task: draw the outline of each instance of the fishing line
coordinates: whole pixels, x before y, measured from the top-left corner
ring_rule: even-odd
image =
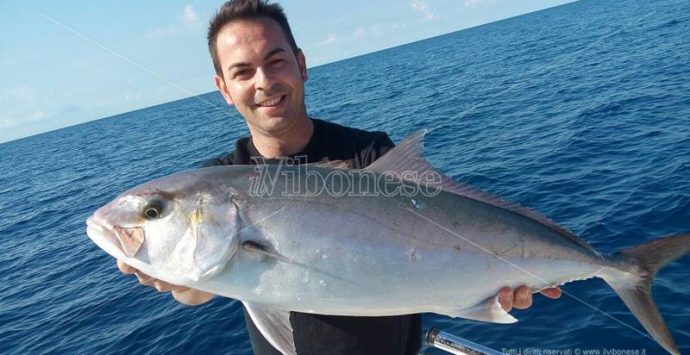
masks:
[[[56,19],[40,11],[36,11],[39,15],[68,32],[94,45],[151,75],[163,82],[200,101],[216,109],[220,110],[224,108],[193,93],[184,87],[172,81],[155,71],[135,61],[94,39],[84,34]]]

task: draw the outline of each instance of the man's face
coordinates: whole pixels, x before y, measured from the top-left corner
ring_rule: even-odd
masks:
[[[268,135],[276,135],[287,130],[296,122],[307,117],[304,102],[304,82],[307,78],[305,60],[301,51],[295,55],[281,28],[274,20],[267,18],[234,21],[223,27],[217,37],[217,51],[223,77],[215,76],[216,84],[228,103],[234,105],[247,122],[251,131]]]

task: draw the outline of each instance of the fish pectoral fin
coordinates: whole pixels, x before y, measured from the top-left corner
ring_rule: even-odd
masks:
[[[247,252],[255,254],[260,256],[263,258],[268,258],[273,259],[287,263],[296,265],[300,264],[295,261],[284,256],[272,250],[267,246],[259,242],[248,240],[243,242],[242,243],[242,249]]]
[[[496,323],[502,323],[507,324],[519,321],[503,309],[498,301],[498,297],[494,296],[489,298],[473,307],[457,310],[448,315],[450,316],[475,320]]]
[[[290,312],[252,303],[243,302],[243,304],[257,328],[269,343],[284,355],[296,355],[292,327],[290,321]]]

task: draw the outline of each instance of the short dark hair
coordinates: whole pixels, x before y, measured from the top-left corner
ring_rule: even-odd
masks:
[[[222,76],[222,69],[218,58],[217,47],[217,40],[218,34],[224,26],[234,21],[241,20],[264,18],[268,18],[277,22],[283,31],[286,38],[292,49],[295,54],[299,53],[299,49],[293,36],[286,16],[282,7],[278,4],[269,4],[267,0],[230,0],[220,7],[210,22],[207,36],[209,51],[212,58],[215,70],[218,75]]]

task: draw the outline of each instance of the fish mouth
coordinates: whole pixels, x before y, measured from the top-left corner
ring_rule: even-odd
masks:
[[[87,234],[91,240],[113,257],[124,260],[123,256],[130,258],[134,257],[141,249],[145,240],[145,234],[143,228],[137,227],[127,227],[113,226],[103,221],[95,214],[86,220],[87,227]]]

